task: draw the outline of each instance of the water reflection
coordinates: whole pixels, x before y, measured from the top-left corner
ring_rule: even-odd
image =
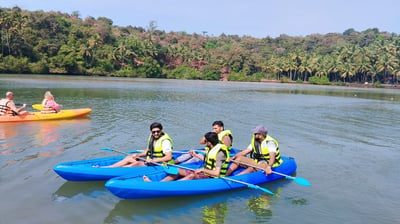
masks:
[[[75,200],[80,198],[84,198],[88,197],[93,198],[97,198],[104,195],[109,194],[104,185],[105,182],[101,181],[94,181],[92,182],[66,182],[60,186],[57,190],[57,191],[52,194],[52,201],[59,202],[65,201],[68,200]]]
[[[175,197],[141,200],[122,200],[118,202],[105,219],[103,223],[119,223],[120,221],[139,222],[149,222],[164,223],[170,220],[184,219],[189,216],[191,221],[196,220],[203,220],[203,223],[224,223],[226,222],[224,221],[228,211],[228,202],[229,196],[225,193],[220,193],[218,194],[204,195],[188,197]],[[195,213],[202,217],[195,217]]]
[[[359,98],[380,100],[400,102],[400,98],[397,90],[389,89],[384,90],[380,89],[350,88],[348,89],[340,87],[328,86],[304,86],[298,85],[300,86],[293,86],[293,88],[273,88],[266,90],[259,90],[259,92],[263,92],[283,94],[291,94],[314,95],[327,96],[344,97]]]
[[[50,121],[48,122],[41,122],[38,126],[37,124],[37,129],[36,133],[34,137],[35,139],[35,143],[40,146],[44,146],[53,142],[55,142],[59,140],[59,135],[60,135],[59,131],[61,124],[62,126],[62,122],[56,121]]]
[[[16,145],[16,144],[13,140],[17,134],[16,125],[11,123],[6,123],[4,124],[0,124],[0,155],[4,155],[8,153],[7,151],[2,151],[8,148]]]
[[[269,200],[270,200],[270,196],[266,195],[261,195],[257,197],[252,197],[248,200],[247,204],[249,211],[250,211],[255,214],[255,218],[259,223],[259,221],[264,222],[271,218],[272,216],[272,212]]]
[[[202,209],[203,214],[202,223],[207,224],[220,224],[226,223],[225,220],[226,217],[228,213],[228,204],[225,202],[221,202],[223,203],[218,203],[208,206],[204,206]]]
[[[45,157],[59,155],[70,147],[69,139],[75,137],[73,134],[81,136],[81,132],[85,131],[90,123],[88,118],[80,118],[82,119],[66,120],[60,120],[37,122],[5,123],[0,124],[0,156],[4,156],[3,159],[11,159],[4,163],[3,167],[19,161],[24,161],[41,157]]]
[[[280,193],[286,184],[291,182],[287,181],[278,181],[276,185],[269,185],[267,186],[277,194],[272,196],[263,192],[247,188],[214,194],[201,195],[188,197],[173,197],[156,199],[130,200],[120,200],[105,218],[104,223],[139,222],[165,223],[169,220],[183,220],[184,223],[188,216],[191,221],[198,220],[205,224],[229,223],[233,213],[235,217],[239,214],[251,212],[256,223],[262,223],[270,219],[272,216],[271,202],[272,198],[281,197]],[[235,219],[240,224],[240,217]],[[247,201],[247,203],[242,202]]]

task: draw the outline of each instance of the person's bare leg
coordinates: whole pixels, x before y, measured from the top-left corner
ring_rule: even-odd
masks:
[[[240,175],[250,173],[255,171],[255,169],[251,167],[248,167],[248,168],[242,171],[238,174],[236,175]]]
[[[238,164],[233,162],[234,163],[231,163],[226,173],[226,176],[230,176],[239,166]]]
[[[128,165],[126,164],[134,163],[136,160],[137,159],[131,156],[126,156],[125,158],[107,167],[122,167]]]
[[[143,179],[143,181],[147,182],[151,182],[152,180],[146,176],[144,174]]]
[[[178,174],[176,175],[169,175],[162,179],[161,181],[172,181],[177,179],[181,176],[185,176],[187,175],[186,170],[178,168]]]
[[[133,162],[126,164],[128,165],[122,166],[125,167],[133,167],[146,166],[145,162],[141,161],[138,161],[134,160]]]
[[[186,180],[190,180],[194,179],[195,175],[193,172],[192,174],[190,174],[180,179],[179,180],[179,181]]]
[[[160,181],[171,181],[175,180],[180,176],[178,175],[169,175],[167,176]]]

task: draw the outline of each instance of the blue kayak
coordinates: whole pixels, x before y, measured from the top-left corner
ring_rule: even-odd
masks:
[[[63,178],[68,181],[95,181],[108,180],[112,178],[121,176],[129,174],[133,174],[148,175],[158,173],[163,173],[169,167],[153,165],[142,167],[105,167],[119,161],[126,156],[114,156],[112,157],[107,157],[85,160],[65,162],[56,165],[53,169],[57,174]],[[188,154],[184,152],[190,150],[183,150],[172,153],[174,158],[175,158],[181,155]],[[201,166],[201,163],[189,163],[183,165],[195,168]],[[231,153],[236,153],[240,150],[236,149],[232,149]],[[202,150],[201,148],[196,150]]]
[[[249,187],[249,185],[255,186],[280,179],[285,178],[285,175],[291,175],[296,171],[297,166],[294,158],[288,157],[282,157],[284,162],[278,167],[273,168],[274,173],[267,176],[263,171],[258,171],[242,175],[235,176],[235,175],[224,178],[214,178],[194,180],[178,181],[172,181],[160,182],[161,179],[168,175],[166,172],[161,172],[153,174],[146,174],[153,182],[147,182],[143,181],[143,175],[135,174],[118,177],[108,180],[105,185],[108,190],[117,197],[125,199],[137,199],[152,198],[176,196],[183,196],[203,194],[214,193],[223,191]],[[238,169],[234,174],[238,174],[241,170]]]

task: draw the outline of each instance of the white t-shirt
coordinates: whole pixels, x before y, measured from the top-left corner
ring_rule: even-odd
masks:
[[[266,141],[263,141],[261,144],[261,148],[263,148],[267,147],[269,151],[269,153],[276,153],[276,148],[277,150],[276,144],[272,141],[268,141],[266,144]],[[247,149],[252,150],[252,144],[250,144],[247,148]]]
[[[162,140],[162,145],[163,153],[166,154],[168,152],[172,152],[172,148],[171,143],[169,140],[164,140],[163,142]]]

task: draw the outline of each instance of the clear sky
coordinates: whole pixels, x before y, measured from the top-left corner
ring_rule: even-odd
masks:
[[[229,35],[246,35],[260,38],[265,37],[276,37],[282,34],[293,36],[305,36],[311,34],[343,33],[347,29],[352,28],[359,32],[371,28],[377,28],[381,31],[400,34],[400,0],[203,0],[199,1],[189,0],[52,0],[0,0],[0,7],[9,8],[16,6],[26,10],[59,11],[65,13],[79,12],[81,19],[91,16],[95,18],[106,17],[112,20],[114,25],[123,26],[134,26],[148,28],[150,21],[155,21],[158,29],[168,32],[173,31],[178,32],[183,31],[189,34],[206,32],[211,36],[218,36],[223,33]]]

